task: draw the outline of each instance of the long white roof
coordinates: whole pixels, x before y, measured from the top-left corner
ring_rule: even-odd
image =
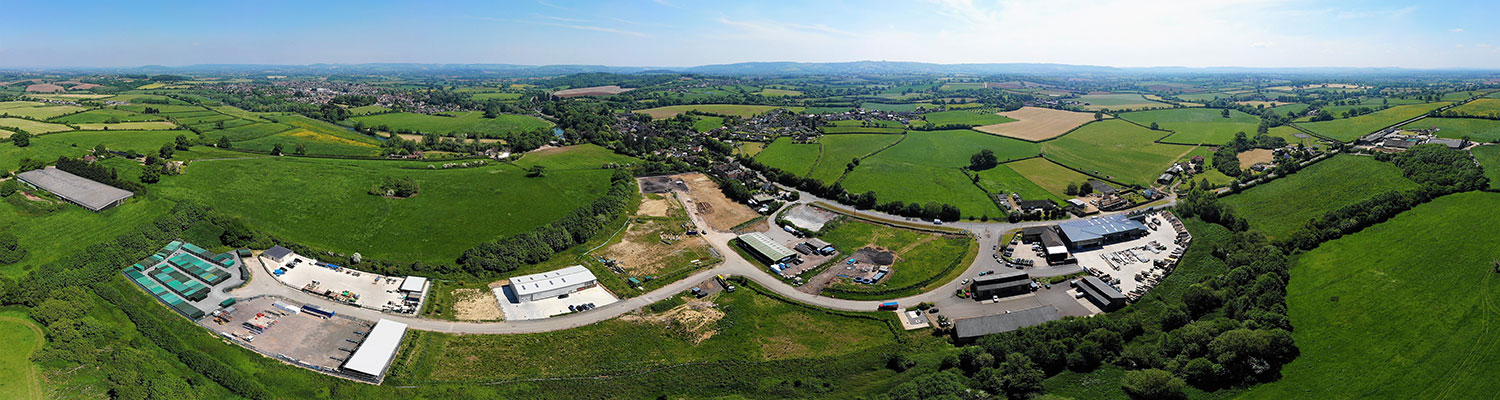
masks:
[[[598,279],[587,268],[580,265],[575,265],[569,267],[547,272],[509,278],[513,289],[517,295],[525,295],[544,292],[573,285],[592,283]]]
[[[380,319],[369,332],[365,340],[346,361],[342,368],[374,376],[380,376],[395,356],[408,325],[404,323],[388,320]]]
[[[415,276],[407,276],[403,281],[399,288],[400,291],[414,292],[423,290],[427,282],[427,278]]]

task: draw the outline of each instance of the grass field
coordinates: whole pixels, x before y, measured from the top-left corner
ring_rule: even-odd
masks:
[[[1317,133],[1340,141],[1349,142],[1389,126],[1423,114],[1447,104],[1448,103],[1427,103],[1398,106],[1370,114],[1351,118],[1328,121],[1299,123],[1297,125]]]
[[[258,122],[267,122],[262,118],[258,114],[231,106],[224,105],[210,107],[211,110],[241,119]]]
[[[634,111],[649,115],[655,119],[661,119],[670,118],[690,110],[716,114],[731,115],[747,118],[780,107],[774,106],[748,105],[716,104],[705,104],[701,105],[681,105],[660,107]]]
[[[1469,115],[1489,116],[1494,115],[1500,115],[1500,99],[1481,98],[1454,108],[1450,110],[1457,113]]]
[[[0,311],[0,343],[5,343],[8,351],[0,352],[0,392],[9,398],[22,399],[41,399],[45,394],[41,386],[42,377],[35,364],[31,362],[30,357],[43,346],[45,334],[37,324],[29,319],[24,311],[17,310]]]
[[[896,260],[887,279],[879,284],[872,285],[858,284],[845,279],[835,279],[830,286],[833,290],[825,290],[823,294],[831,297],[855,299],[888,299],[918,294],[950,282],[967,267],[972,259],[974,242],[966,236],[935,234],[862,222],[845,217],[824,227],[818,235],[847,255],[865,247],[873,247],[890,251],[895,254]],[[870,292],[896,290],[893,292],[877,294]]]
[[[724,121],[723,117],[705,116],[700,116],[694,122],[693,129],[698,132],[706,132],[713,129],[721,127],[724,125]]]
[[[1088,104],[1081,106],[1086,110],[1090,111],[1107,109],[1114,110],[1124,109],[1157,108],[1172,107],[1172,105],[1164,103],[1150,101],[1139,94],[1127,93],[1119,94],[1091,94],[1081,96],[1075,100]]]
[[[991,125],[981,126],[973,129],[982,132],[1033,141],[1041,141],[1062,135],[1075,128],[1093,120],[1093,114],[1034,107],[1024,107],[1017,110],[999,113],[1001,115],[1016,121]]]
[[[906,103],[882,103],[866,102],[861,104],[861,108],[869,110],[886,111],[896,112],[913,111],[917,110],[919,108],[934,108],[936,107],[930,104]]]
[[[1471,149],[1471,153],[1480,163],[1484,170],[1485,176],[1489,178],[1489,187],[1492,189],[1500,189],[1500,146],[1491,145],[1489,146],[1482,146]]]
[[[233,142],[241,142],[265,137],[273,135],[293,129],[290,125],[278,123],[263,122],[261,123],[254,123],[232,127],[227,127],[221,130],[212,130],[202,131],[203,136],[211,140],[216,140],[221,137],[226,137]]]
[[[1490,269],[1500,243],[1500,214],[1474,211],[1500,203],[1500,194],[1472,192],[1441,197],[1362,231],[1328,242],[1298,258],[1292,270],[1287,298],[1289,318],[1296,329],[1293,334],[1302,355],[1283,368],[1281,380],[1249,389],[1246,398],[1488,398],[1500,391],[1500,381],[1493,379],[1490,367],[1500,362],[1500,339],[1490,329],[1500,315],[1500,279]],[[1462,231],[1462,238],[1452,236]]]
[[[1500,140],[1500,121],[1494,120],[1471,118],[1433,118],[1429,117],[1401,127],[1407,129],[1425,129],[1436,128],[1440,129],[1435,133],[1438,137],[1459,139],[1467,136],[1471,140],[1481,142],[1489,142]]]
[[[1065,199],[1073,197],[1066,195],[1065,190],[1069,183],[1082,183],[1092,178],[1062,166],[1043,158],[1033,158],[1005,164],[1004,165],[1039,186],[1058,199]]]
[[[850,193],[876,192],[878,201],[884,203],[895,201],[924,204],[930,202],[951,204],[959,208],[963,216],[988,216],[995,219],[1003,215],[997,206],[961,172],[956,167],[932,167],[894,160],[886,156],[893,148],[866,159],[853,171],[846,175],[841,184]]]
[[[518,167],[527,168],[538,165],[546,166],[547,171],[593,169],[601,169],[606,164],[629,164],[641,161],[632,157],[621,155],[592,143],[572,146],[558,147],[526,153],[521,159],[515,162]]]
[[[753,157],[759,154],[764,149],[767,144],[762,142],[740,142],[740,144],[736,151],[738,155],[743,156]]]
[[[1126,183],[1145,185],[1154,181],[1169,165],[1194,148],[1189,146],[1159,144],[1152,142],[1166,133],[1150,130],[1124,121],[1107,120],[1086,125],[1060,138],[1042,143],[1041,148],[1048,158],[1059,163]]]
[[[379,140],[350,130],[346,128],[295,114],[275,115],[280,124],[291,128],[272,135],[236,142],[235,145],[241,148],[266,151],[272,150],[276,144],[281,144],[285,153],[291,154],[299,143],[307,148],[308,154],[345,155],[375,156],[380,154]]]
[[[129,201],[122,205],[97,213],[69,204],[48,207],[15,196],[0,201],[0,230],[15,234],[20,242],[29,252],[18,264],[0,266],[0,275],[16,277],[61,260],[82,247],[112,239],[118,235],[129,231],[139,224],[147,223],[170,210],[173,202],[143,196]]]
[[[776,139],[763,150],[755,156],[755,160],[769,166],[793,173],[799,176],[807,176],[818,162],[820,154],[820,145],[815,143],[810,144],[794,143],[792,139],[787,137],[781,137]]]
[[[71,114],[86,110],[86,108],[77,106],[65,105],[45,105],[43,106],[33,107],[13,108],[0,110],[0,114],[6,114],[13,116],[35,119],[48,119],[68,114]]]
[[[827,114],[840,113],[852,110],[852,107],[808,107],[801,112],[811,114]]]
[[[180,129],[177,125],[171,122],[163,121],[146,121],[142,122],[99,123],[87,123],[77,124],[79,130],[165,130]]]
[[[387,126],[392,129],[405,129],[421,132],[430,132],[442,134],[458,133],[476,135],[483,137],[497,137],[504,133],[526,131],[553,127],[552,123],[532,116],[503,114],[493,119],[485,119],[481,111],[458,112],[455,116],[432,115],[409,113],[394,113],[357,117],[351,120],[362,122],[369,126]]]
[[[1163,130],[1170,130],[1174,133],[1162,139],[1163,142],[1188,144],[1224,144],[1232,140],[1238,132],[1245,132],[1249,137],[1254,137],[1259,121],[1258,117],[1235,110],[1231,110],[1229,119],[1222,117],[1222,111],[1218,109],[1196,108],[1153,110],[1118,114],[1117,117],[1135,122],[1148,127],[1154,122]]]
[[[1006,164],[1001,164],[996,167],[975,172],[980,178],[979,185],[991,193],[998,194],[1004,194],[1015,193],[1020,195],[1023,200],[1032,200],[1049,199],[1061,202],[1066,198],[1052,193],[1013,169]],[[1047,160],[1038,158],[1029,160],[1041,160],[1045,162]]]
[[[0,128],[12,128],[21,129],[33,134],[41,134],[73,130],[70,127],[60,124],[49,123],[17,118],[0,118]]]
[[[994,152],[1001,162],[1034,156],[1041,153],[1037,144],[999,136],[985,134],[971,130],[946,130],[944,131],[910,131],[901,143],[879,154],[878,157],[892,160],[933,167],[960,167],[969,165],[970,157],[984,149],[988,149]]]
[[[875,134],[900,134],[907,130],[899,127],[871,127],[849,126],[823,126],[818,129],[827,134],[856,134],[860,133]]]
[[[549,222],[594,199],[607,188],[609,171],[552,171],[543,178],[526,178],[523,169],[508,165],[449,170],[428,170],[425,163],[307,159],[285,157],[196,162],[181,176],[167,177],[153,189],[163,197],[195,200],[244,219],[251,226],[303,244],[346,253],[359,252],[373,258],[431,263],[451,263],[462,251],[478,243],[521,232]],[[390,199],[371,195],[366,192],[386,176],[413,177],[421,186],[420,194],[408,199]]]
[[[803,93],[799,91],[795,90],[768,88],[754,93],[762,96],[773,97],[796,96],[801,96]]]
[[[844,174],[848,163],[857,158],[869,155],[903,138],[901,135],[873,134],[840,134],[838,135],[825,135],[820,140],[822,154],[809,176],[827,183],[832,183]]]
[[[1248,189],[1244,192],[1223,198],[1222,202],[1234,208],[1239,216],[1248,220],[1252,228],[1265,232],[1268,236],[1281,238],[1304,226],[1306,222],[1325,213],[1369,198],[1391,190],[1415,189],[1418,185],[1402,176],[1398,168],[1391,164],[1378,161],[1370,157],[1340,155],[1317,163],[1295,174]]]
[[[135,151],[143,154],[157,152],[163,144],[173,141],[176,136],[185,133],[176,131],[75,131],[46,135],[32,138],[30,147],[19,148],[9,144],[0,145],[0,169],[13,170],[18,167],[20,159],[25,158],[55,160],[58,156],[65,155],[72,157],[80,157],[86,154],[96,145],[103,144],[112,150]]]
[[[928,124],[937,126],[953,124],[959,124],[975,126],[991,125],[1012,122],[1016,120],[995,113],[989,109],[982,109],[978,110],[954,110],[923,114],[922,117]]]
[[[144,114],[140,114],[126,110],[105,108],[103,109],[97,109],[53,119],[53,122],[72,123],[76,124],[87,123],[103,123],[112,119],[125,122],[159,121],[163,119],[156,115]]]
[[[359,116],[386,112],[391,110],[389,108],[377,105],[366,105],[368,106],[353,107],[348,109],[351,115]]]

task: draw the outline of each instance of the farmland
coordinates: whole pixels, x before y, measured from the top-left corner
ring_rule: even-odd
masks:
[[[0,128],[16,128],[21,129],[33,134],[40,134],[72,130],[72,128],[61,124],[48,123],[18,118],[0,118]]]
[[[20,159],[25,158],[48,160],[55,160],[58,156],[65,155],[72,157],[80,157],[86,154],[96,145],[103,144],[110,149],[122,151],[135,151],[143,154],[156,151],[163,145],[184,132],[170,131],[75,131],[41,136],[32,139],[30,146],[22,148],[8,145],[0,146],[0,169],[13,170],[18,167]]]
[[[1500,140],[1500,121],[1495,120],[1472,118],[1435,118],[1429,117],[1404,126],[1403,129],[1428,129],[1437,128],[1436,136],[1444,138],[1460,139],[1466,137],[1473,141],[1482,142],[1488,142]]]
[[[1053,138],[1062,135],[1075,128],[1093,120],[1092,114],[1034,107],[1024,107],[1017,110],[999,113],[1001,115],[1016,121],[976,127],[977,131],[1031,141],[1039,141]]]
[[[809,177],[831,184],[844,174],[847,165],[852,159],[867,156],[903,138],[899,135],[863,134],[824,135],[820,140],[822,154],[818,162],[813,168]]]
[[[1065,136],[1041,144],[1042,150],[1050,160],[1081,170],[1101,175],[1125,183],[1145,185],[1155,180],[1157,176],[1182,155],[1192,150],[1193,146],[1157,144],[1152,142],[1165,133],[1153,131],[1124,121],[1109,120],[1086,125]]]
[[[77,124],[78,130],[167,130],[178,129],[177,125],[170,122],[162,121],[146,121],[142,122],[97,123],[87,123]]]
[[[1162,139],[1163,142],[1186,144],[1224,144],[1232,140],[1238,132],[1243,132],[1250,136],[1254,137],[1259,120],[1256,116],[1232,110],[1229,118],[1223,118],[1221,110],[1202,108],[1177,109],[1142,111],[1119,114],[1116,116],[1146,126],[1156,122],[1161,129],[1175,132]]]
[[[270,151],[278,144],[282,145],[284,152],[292,152],[299,144],[305,146],[309,154],[351,155],[375,156],[379,154],[379,141],[371,137],[351,131],[343,127],[295,114],[287,114],[275,116],[281,122],[273,126],[288,126],[286,130],[270,135],[237,142],[236,147],[265,151]]]
[[[1489,187],[1492,189],[1500,189],[1500,146],[1491,145],[1489,146],[1482,146],[1471,149],[1471,151],[1476,160],[1480,162],[1485,172],[1485,176],[1489,178]]]
[[[1015,121],[1014,119],[999,115],[988,109],[981,109],[977,110],[955,110],[945,111],[923,114],[922,118],[926,121],[928,125],[936,126],[951,125],[963,125],[978,126],[1000,124]]]
[[[1082,183],[1092,178],[1078,172],[1059,165],[1044,158],[1032,158],[1008,163],[1004,165],[1039,186],[1058,199],[1065,199],[1071,197],[1066,195],[1065,190],[1069,183]]]
[[[1023,200],[1031,200],[1050,199],[1060,202],[1066,199],[1062,196],[1054,194],[1016,171],[1007,164],[1001,164],[995,167],[974,172],[980,177],[979,185],[992,194],[1007,194],[1012,193],[1019,194]],[[1049,163],[1045,159],[1036,158],[1023,161],[1039,160]],[[1084,180],[1076,180],[1071,183],[1078,183]]]
[[[510,132],[528,131],[553,127],[552,123],[532,116],[504,114],[492,119],[483,118],[483,112],[472,111],[456,113],[452,116],[419,114],[403,112],[365,116],[352,118],[352,122],[361,122],[368,126],[377,127],[384,126],[394,130],[408,130],[418,132],[429,132],[441,134],[467,134],[480,137],[498,137],[502,134]]]
[[[988,216],[994,219],[1003,215],[995,204],[960,171],[953,167],[936,167],[914,164],[886,158],[887,150],[863,161],[855,170],[846,175],[841,184],[850,193],[876,192],[878,201],[882,203],[894,201],[925,204],[931,202],[951,204],[959,208],[963,216]]]
[[[1371,133],[1414,117],[1419,116],[1446,104],[1444,103],[1427,103],[1420,104],[1397,106],[1370,114],[1356,117],[1317,122],[1298,123],[1298,125],[1314,132],[1340,141],[1349,142]]]
[[[706,132],[723,126],[724,121],[723,117],[706,116],[700,117],[695,120],[693,125],[693,129],[698,132]]]
[[[25,107],[11,108],[0,110],[0,114],[9,114],[7,115],[34,119],[40,119],[44,120],[64,115],[75,113],[86,110],[86,108],[68,105],[40,105],[35,107]]]
[[[945,131],[910,131],[901,143],[877,155],[877,157],[920,165],[935,167],[959,167],[968,165],[971,156],[985,149],[993,151],[1001,162],[1034,156],[1040,153],[1037,144],[1004,137],[984,134],[971,130],[947,130]]]
[[[44,342],[44,332],[22,312],[8,310],[0,310],[0,343],[5,343],[9,350],[0,355],[0,393],[5,393],[16,398],[40,398],[44,396],[41,384],[43,378],[30,358],[41,349]]]
[[[1391,190],[1415,189],[1417,184],[1403,177],[1394,165],[1374,160],[1370,157],[1348,156],[1337,156],[1312,165],[1295,174],[1248,189],[1242,193],[1226,197],[1223,202],[1238,211],[1240,216],[1248,220],[1252,228],[1265,232],[1268,236],[1282,238],[1300,228],[1308,221],[1323,214]]]
[[[506,165],[450,170],[428,170],[425,163],[399,163],[375,161],[341,161],[289,158],[258,158],[193,163],[184,175],[164,178],[155,191],[165,197],[196,200],[244,219],[250,226],[311,246],[393,260],[451,263],[461,251],[481,242],[501,236],[522,232],[549,222],[604,193],[610,172],[602,170],[555,171],[542,178],[527,178],[522,168]],[[422,186],[419,196],[394,200],[366,193],[385,176],[412,177]]]
[[[1495,116],[1500,115],[1500,99],[1486,98],[1481,98],[1454,108],[1449,110],[1459,114],[1481,116]]]
[[[1500,202],[1500,194],[1471,192],[1442,197],[1403,213],[1390,220],[1325,244],[1297,258],[1287,290],[1288,311],[1301,356],[1281,370],[1281,380],[1248,390],[1246,398],[1402,398],[1438,395],[1456,398],[1482,398],[1500,391],[1500,382],[1490,378],[1485,367],[1500,362],[1500,348],[1486,327],[1494,322],[1500,287],[1491,265],[1500,242],[1500,214],[1473,212]],[[1411,240],[1415,238],[1450,238],[1454,232],[1464,232],[1463,240]]]
[[[786,171],[801,176],[806,176],[818,162],[820,154],[819,144],[813,143],[795,143],[789,138],[783,137],[775,140],[762,151],[755,156],[756,160],[766,165]]]
[[[1146,99],[1139,94],[1125,93],[1119,94],[1092,94],[1081,96],[1075,100],[1085,103],[1082,107],[1086,110],[1094,111],[1097,110],[1111,110],[1172,107],[1172,105],[1164,103],[1156,102]]]
[[[635,111],[641,113],[649,115],[655,119],[661,119],[670,118],[682,113],[692,110],[706,113],[737,116],[747,118],[779,107],[771,106],[716,104],[707,104],[703,105],[684,105],[660,107]]]
[[[56,122],[77,124],[86,123],[103,123],[112,120],[123,122],[159,121],[163,119],[156,115],[144,114],[140,114],[124,110],[106,108],[102,109],[97,109],[52,119]]]
[[[952,281],[966,268],[975,255],[975,244],[968,237],[955,235],[943,235],[877,225],[844,218],[825,226],[819,236],[847,254],[866,247],[893,252],[896,259],[886,280],[874,285],[859,284],[843,279],[838,279],[822,293],[831,297],[868,300],[902,297],[925,292]]]

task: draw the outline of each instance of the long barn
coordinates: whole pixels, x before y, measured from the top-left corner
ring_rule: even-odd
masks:
[[[53,167],[48,167],[43,169],[24,172],[16,175],[20,180],[40,189],[48,191],[69,202],[76,204],[92,211],[97,212],[122,204],[127,199],[133,196],[131,192],[93,181]]]

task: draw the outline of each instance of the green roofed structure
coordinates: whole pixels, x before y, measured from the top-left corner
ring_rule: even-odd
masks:
[[[796,253],[784,246],[776,242],[767,236],[759,232],[753,232],[741,235],[738,238],[747,249],[755,256],[768,263],[777,263],[785,261],[794,257]]]
[[[214,253],[193,244],[180,241],[172,241],[154,254],[126,268],[122,271],[127,278],[170,308],[192,319],[201,319],[209,310],[234,304],[234,298],[215,288],[237,285],[245,281],[249,273],[233,253]]]

